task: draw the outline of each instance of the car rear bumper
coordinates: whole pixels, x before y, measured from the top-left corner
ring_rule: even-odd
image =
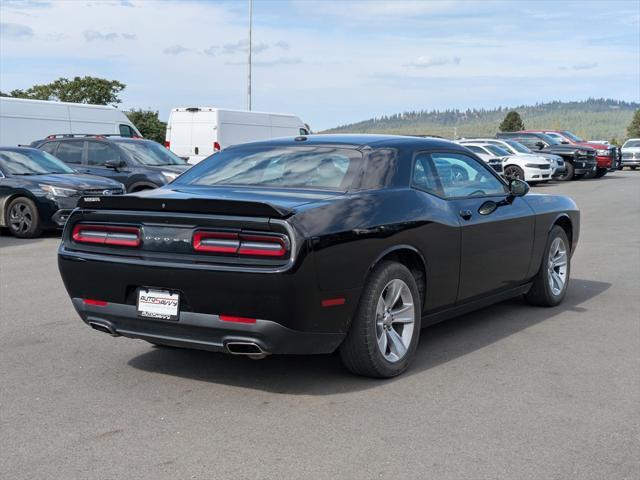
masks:
[[[609,169],[612,165],[613,164],[611,156],[607,155],[608,156],[598,156],[596,157],[597,163],[597,168],[605,168]]]
[[[104,331],[113,335],[141,339],[154,343],[212,351],[229,352],[228,344],[253,344],[259,347],[260,351],[267,354],[314,354],[331,353],[338,347],[345,337],[346,333],[318,333],[293,330],[273,321],[258,319],[254,323],[248,324],[223,321],[218,315],[189,312],[181,312],[178,322],[144,318],[137,315],[136,306],[110,303],[104,306],[86,305],[82,298],[72,298],[73,305],[85,323],[100,331]]]

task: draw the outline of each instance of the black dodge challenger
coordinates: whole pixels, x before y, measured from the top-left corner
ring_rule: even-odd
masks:
[[[317,354],[338,351],[349,371],[373,377],[391,377],[405,371],[414,355],[421,327],[521,294],[534,305],[553,306],[563,301],[569,281],[570,260],[579,238],[579,210],[569,197],[528,194],[528,184],[517,179],[507,184],[491,168],[464,147],[448,141],[426,138],[370,135],[315,135],[238,145],[206,159],[163,188],[123,196],[85,197],[67,221],[59,253],[59,268],[76,310],[87,324],[109,334],[143,339],[153,344],[229,352],[259,358],[268,354]]]

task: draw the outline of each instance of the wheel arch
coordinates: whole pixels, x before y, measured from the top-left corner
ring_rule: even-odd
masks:
[[[127,192],[131,193],[136,192],[148,189],[154,189],[159,188],[159,186],[147,181],[141,181],[135,183],[131,185]]]
[[[7,222],[7,215],[9,206],[12,201],[17,198],[22,197],[28,198],[29,200],[33,201],[35,205],[38,210],[38,214],[41,215],[40,207],[37,200],[35,196],[29,192],[25,190],[21,190],[10,194],[0,199],[0,227],[8,227]]]
[[[372,263],[367,271],[367,277],[379,263],[386,260],[395,261],[404,265],[413,275],[417,284],[421,299],[421,309],[423,313],[425,308],[428,278],[427,280],[427,264],[425,259],[421,252],[414,246],[406,244],[400,244],[388,248],[380,253]]]
[[[571,219],[567,213],[563,213],[558,215],[557,215],[550,227],[548,233],[553,229],[556,225],[561,227],[565,232],[569,241],[569,246],[572,251],[573,249],[573,238],[574,236],[573,223]]]

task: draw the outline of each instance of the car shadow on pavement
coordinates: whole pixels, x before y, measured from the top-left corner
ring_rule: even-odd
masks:
[[[61,238],[61,231],[54,231],[44,232],[40,237],[28,239],[26,238],[19,238],[15,237],[10,233],[8,229],[0,229],[0,247],[9,247],[27,245],[38,243],[50,238]]]
[[[129,360],[129,365],[137,369],[218,384],[230,385],[275,393],[298,395],[327,395],[368,389],[383,386],[429,370],[499,341],[513,334],[545,321],[550,321],[563,312],[583,312],[589,310],[583,304],[610,288],[611,283],[577,279],[573,279],[564,302],[559,307],[547,308],[528,306],[522,298],[517,298],[423,329],[414,362],[408,371],[396,379],[388,380],[369,379],[349,374],[341,365],[339,355],[273,356],[257,361],[226,354],[174,348],[156,348],[150,346],[150,351]]]

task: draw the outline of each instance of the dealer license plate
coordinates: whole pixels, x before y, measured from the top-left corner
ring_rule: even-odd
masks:
[[[159,290],[147,288],[140,288],[138,292],[137,311],[138,315],[144,317],[161,319],[166,320],[178,320],[179,304],[179,294],[164,290]]]

